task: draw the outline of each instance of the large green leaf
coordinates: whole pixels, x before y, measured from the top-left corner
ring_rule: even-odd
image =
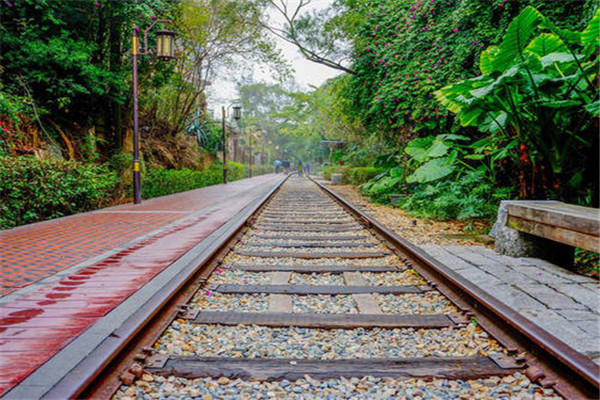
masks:
[[[407,182],[412,183],[422,183],[431,182],[442,178],[452,173],[455,168],[450,159],[446,158],[437,158],[426,162],[422,165],[412,174],[407,178]]]
[[[486,74],[490,73],[494,71],[493,66],[493,61],[498,52],[498,46],[491,46],[481,53],[479,66],[482,73]]]
[[[543,20],[543,15],[533,7],[527,6],[510,24],[496,55],[491,63],[490,67],[495,71],[503,71],[511,67],[516,63],[524,60],[524,56],[523,52],[530,37],[538,27]]]
[[[596,46],[600,45],[600,9],[597,9],[593,17],[590,22],[586,28],[581,34],[581,41],[585,48],[589,50],[590,53],[594,51]]]
[[[574,56],[569,53],[559,52],[555,52],[547,55],[541,58],[542,67],[545,68],[555,63],[563,64],[564,63],[570,63],[575,61]]]
[[[463,110],[458,116],[461,125],[466,126],[477,125],[478,120],[486,113],[483,109],[479,107],[471,107],[471,108]]]
[[[599,117],[600,115],[600,100],[598,100],[585,106],[586,111],[590,112],[594,117]]]
[[[515,80],[511,79],[523,72],[521,67],[517,65],[512,67],[507,70],[497,78],[490,83],[490,84],[470,91],[471,95],[476,98],[486,97],[501,86]]]
[[[415,139],[408,143],[404,151],[416,161],[421,162],[433,158],[441,157],[445,155],[450,147],[444,143],[444,141],[438,137],[428,136],[429,137]]]
[[[549,18],[543,17],[540,27],[548,29],[566,43],[569,44],[581,44],[581,33],[562,28],[557,27]]]
[[[543,57],[551,53],[560,52],[566,52],[567,48],[565,44],[559,37],[554,34],[547,33],[543,33],[535,38],[525,49],[539,56]]]

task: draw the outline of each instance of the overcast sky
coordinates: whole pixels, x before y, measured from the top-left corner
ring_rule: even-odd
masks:
[[[310,85],[318,86],[324,83],[328,79],[340,74],[341,72],[310,61],[306,60],[295,46],[281,39],[274,36],[278,48],[285,59],[290,63],[294,70],[293,77],[302,90],[308,90]],[[232,75],[227,71],[221,71],[221,77],[213,80],[213,84],[207,89],[208,105],[210,110],[220,110],[221,105],[226,105],[237,98],[236,88],[236,81],[228,77]],[[255,68],[255,80],[271,83],[277,82],[266,73],[261,73],[258,68]],[[310,9],[317,9],[324,8],[331,4],[333,0],[314,0],[310,5]],[[273,10],[270,17],[277,22],[282,22],[282,18]],[[298,3],[297,1],[291,0],[287,2],[290,8]]]

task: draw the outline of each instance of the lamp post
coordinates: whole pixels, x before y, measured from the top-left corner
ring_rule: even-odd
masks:
[[[252,178],[252,170],[253,158],[252,143],[252,139],[254,136],[255,135],[250,133],[249,136],[249,177]],[[257,133],[257,138],[259,137]]]
[[[252,151],[252,134],[249,134],[249,178],[252,178],[252,160],[253,156]]]
[[[228,106],[226,111],[225,106],[222,106],[222,132],[223,154],[223,181],[225,185],[227,182],[227,167],[226,154],[227,156],[226,147],[227,147],[226,140],[226,118],[228,109],[233,106],[233,117],[237,123],[241,118],[241,106],[236,104],[235,106],[233,103]]]
[[[137,33],[137,29],[133,29],[132,46],[132,67],[133,89],[133,145],[134,149],[133,170],[134,198],[134,204],[141,204],[141,180],[139,150],[139,133],[138,100],[138,79],[137,62],[138,56],[148,55],[148,32],[158,23],[171,23],[171,20],[157,20],[148,28],[144,32],[144,51],[140,52],[139,39]],[[157,57],[164,62],[175,58],[174,53],[174,47],[175,33],[167,30],[161,30],[156,32],[157,38]]]

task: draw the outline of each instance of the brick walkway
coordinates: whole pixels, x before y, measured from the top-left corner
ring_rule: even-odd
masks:
[[[16,228],[0,232],[0,280],[2,284],[0,297],[67,268],[105,253],[110,250],[128,243],[135,239],[153,232],[170,224],[183,219],[211,205],[222,203],[233,196],[240,196],[254,186],[273,181],[275,175],[267,175],[249,180],[238,181],[224,185],[219,185],[143,201],[141,205],[123,205]]]
[[[543,260],[532,258],[517,258],[500,255],[492,250],[479,246],[445,246],[427,245],[422,248],[445,265],[552,334],[578,351],[600,364],[600,342],[599,283],[594,279],[578,275]]]
[[[0,232],[2,279],[6,294],[0,300],[0,396],[21,381],[57,353],[75,338],[103,317],[201,241],[226,223],[248,205],[263,196],[284,177],[272,174],[149,200],[138,206],[124,205]]]

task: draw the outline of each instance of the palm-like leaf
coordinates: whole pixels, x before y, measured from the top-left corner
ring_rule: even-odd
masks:
[[[560,52],[566,52],[567,48],[564,42],[557,36],[553,34],[547,33],[543,33],[534,39],[526,48],[526,50],[539,56],[539,57],[543,57],[551,53]]]
[[[543,20],[543,15],[533,7],[527,6],[510,24],[496,55],[493,60],[490,66],[493,71],[502,71],[509,68],[519,61],[525,61],[524,50],[530,37],[538,27]]]
[[[493,61],[498,52],[498,46],[491,46],[481,53],[479,66],[482,73],[486,74],[490,73],[494,71],[493,65]]]
[[[586,28],[581,34],[581,41],[584,46],[589,52],[591,54],[596,46],[600,45],[600,9],[595,11],[596,12],[590,22]]]

